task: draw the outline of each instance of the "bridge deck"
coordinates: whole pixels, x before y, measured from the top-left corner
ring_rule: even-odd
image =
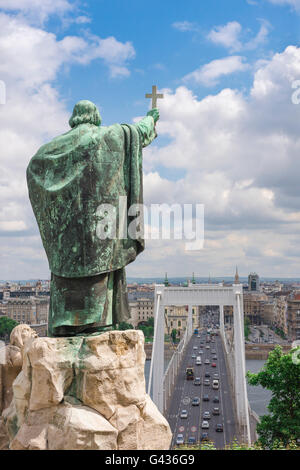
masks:
[[[221,340],[219,336],[215,337],[215,343],[209,343],[210,349],[206,349],[207,342],[205,342],[206,334],[201,333],[202,338],[200,339],[193,335],[187,347],[177,379],[168,412],[166,416],[170,424],[173,434],[172,448],[175,445],[177,434],[182,433],[186,442],[189,437],[194,436],[199,444],[202,432],[208,432],[209,438],[215,445],[218,449],[222,449],[234,439],[238,437],[235,423],[234,406],[229,383],[224,353]],[[185,371],[189,366],[194,368],[195,377],[201,377],[201,386],[194,385],[193,381],[187,381],[185,375]],[[201,428],[204,411],[210,411],[211,417],[208,430]],[[219,373],[219,390],[212,390],[213,373]],[[192,358],[193,351],[197,356],[199,349],[203,350],[201,366],[195,364],[196,360]],[[209,386],[204,385],[204,375],[207,371],[212,376],[210,377],[211,385]],[[200,406],[192,406],[191,402],[194,397],[200,397]],[[224,432],[216,432],[215,427],[217,423],[222,423]],[[181,419],[180,414],[183,409],[188,411],[188,419]],[[214,407],[219,407],[220,411],[220,416],[213,416],[212,411]],[[217,361],[213,361],[211,350],[216,350]],[[204,403],[203,399],[204,394],[209,395],[209,401]],[[219,396],[219,403],[213,403],[213,399],[216,395]],[[210,359],[210,365],[204,364],[205,359]],[[212,362],[216,362],[217,366],[215,368],[211,366]],[[200,342],[203,338],[205,344],[201,347]],[[199,348],[194,351],[193,349],[194,345]]]

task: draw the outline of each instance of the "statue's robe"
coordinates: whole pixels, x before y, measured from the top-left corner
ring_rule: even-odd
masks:
[[[151,116],[147,116],[135,125],[117,124],[107,127],[100,127],[90,124],[81,124],[41,147],[31,160],[27,169],[27,181],[30,199],[47,256],[51,273],[51,290],[48,333],[52,336],[98,331],[100,327],[104,327],[129,319],[125,266],[133,261],[144,248],[144,241],[141,226],[139,235],[136,239],[119,237],[119,223],[120,197],[127,197],[127,209],[134,204],[143,204],[142,148],[151,143],[156,136],[154,121]],[[108,238],[99,237],[99,224],[103,223],[103,215],[99,209],[100,204],[109,204],[114,207],[117,223],[115,236]],[[135,217],[127,217],[127,227]],[[142,210],[138,219],[143,220]]]

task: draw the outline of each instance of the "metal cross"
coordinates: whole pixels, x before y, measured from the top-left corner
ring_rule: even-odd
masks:
[[[158,86],[154,85],[152,87],[152,93],[150,94],[145,94],[145,97],[148,98],[152,98],[152,109],[157,107],[157,99],[161,99],[165,97],[164,96],[163,94],[158,94],[157,91],[157,87]]]

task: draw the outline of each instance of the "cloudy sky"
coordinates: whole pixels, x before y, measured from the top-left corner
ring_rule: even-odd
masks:
[[[99,106],[104,125],[120,122],[132,122],[147,112],[150,103],[143,97],[155,83],[166,96],[159,102],[161,118],[157,126],[159,137],[144,152],[144,191],[146,203],[205,204],[205,241],[203,250],[187,252],[183,240],[148,241],[146,250],[127,270],[128,275],[145,277],[162,276],[166,270],[170,276],[190,275],[193,271],[200,276],[224,276],[233,274],[237,265],[242,276],[256,270],[261,276],[282,277],[300,276],[300,104],[300,0],[211,0],[206,2],[170,0],[146,2],[139,0],[0,0],[0,103],[4,102],[3,83],[6,89],[6,103],[0,106],[0,279],[49,278],[48,264],[28,199],[25,171],[31,157],[43,143],[68,129],[68,120],[74,104],[80,99],[90,99]]]

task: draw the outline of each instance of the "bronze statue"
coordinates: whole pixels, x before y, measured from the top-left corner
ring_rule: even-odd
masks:
[[[101,331],[129,318],[125,266],[133,261],[144,248],[142,232],[135,238],[128,236],[128,228],[134,217],[129,216],[125,224],[125,237],[124,233],[124,216],[121,201],[126,201],[126,209],[135,204],[143,205],[142,166],[142,148],[150,144],[156,136],[155,124],[159,118],[159,111],[154,107],[137,125],[117,124],[106,127],[101,126],[101,117],[95,105],[89,101],[80,101],[75,106],[70,121],[71,130],[41,147],[31,160],[27,169],[27,181],[30,199],[47,256],[51,273],[51,284],[48,332],[50,336],[70,336]],[[111,220],[106,208],[112,208],[116,221]],[[121,229],[123,236],[117,236]]]

